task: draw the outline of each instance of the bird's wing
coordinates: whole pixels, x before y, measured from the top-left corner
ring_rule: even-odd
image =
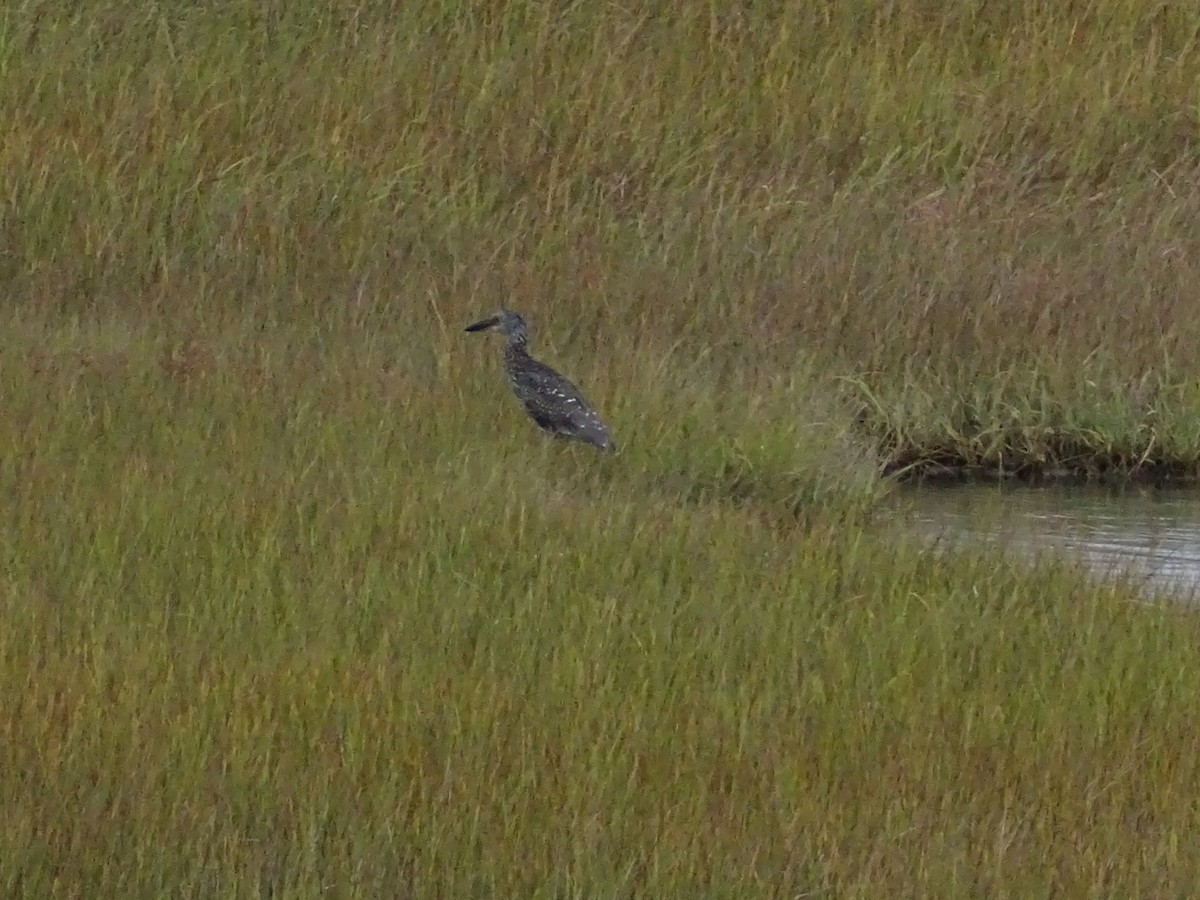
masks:
[[[544,428],[566,434],[574,433],[586,436],[600,446],[612,445],[612,436],[604,422],[576,385],[547,365],[534,360],[535,365],[529,367],[523,374],[528,389],[523,399],[531,416]]]

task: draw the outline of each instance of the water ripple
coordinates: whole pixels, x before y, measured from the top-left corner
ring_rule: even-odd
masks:
[[[1048,550],[1075,554],[1099,575],[1123,573],[1146,579],[1148,585],[1193,595],[1200,591],[1200,495],[1191,490],[1112,490],[1082,487],[1003,487],[979,485],[969,486],[910,488],[903,493],[912,523],[919,533],[942,540],[980,540],[999,543],[1023,554],[1035,555]]]

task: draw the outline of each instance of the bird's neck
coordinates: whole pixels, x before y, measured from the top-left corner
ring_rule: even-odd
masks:
[[[527,344],[525,340],[512,340],[506,345],[504,350],[505,356],[509,358],[518,357],[528,357]]]

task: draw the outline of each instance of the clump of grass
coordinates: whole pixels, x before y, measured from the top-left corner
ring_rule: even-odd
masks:
[[[661,368],[629,394],[632,401],[618,412],[629,423],[628,460],[622,471],[645,470],[648,490],[696,501],[732,501],[774,516],[801,521],[813,513],[826,521],[839,516],[858,517],[869,512],[886,492],[879,462],[870,446],[851,432],[847,410],[837,402],[825,381],[809,369],[799,368],[786,377],[773,379],[739,372],[720,378],[705,374],[665,379]]]
[[[861,380],[851,382],[864,407],[858,418],[886,458],[885,471],[928,477],[979,474],[1029,478],[1193,480],[1200,469],[1200,444],[1196,440],[1194,408],[1187,386],[1145,379],[1139,384],[1096,384],[1083,375],[1069,385],[1049,386],[1032,371],[1016,375],[1008,372],[991,380],[978,380],[969,392],[947,379],[929,393],[905,388],[875,395]]]

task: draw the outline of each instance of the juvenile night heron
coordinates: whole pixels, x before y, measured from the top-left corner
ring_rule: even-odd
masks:
[[[512,310],[501,310],[494,315],[466,327],[466,332],[479,332],[495,327],[509,340],[504,349],[504,362],[511,388],[538,426],[557,437],[582,441],[593,445],[606,452],[615,452],[616,447],[609,429],[575,384],[547,365],[531,357],[527,348],[529,330],[523,318]]]

